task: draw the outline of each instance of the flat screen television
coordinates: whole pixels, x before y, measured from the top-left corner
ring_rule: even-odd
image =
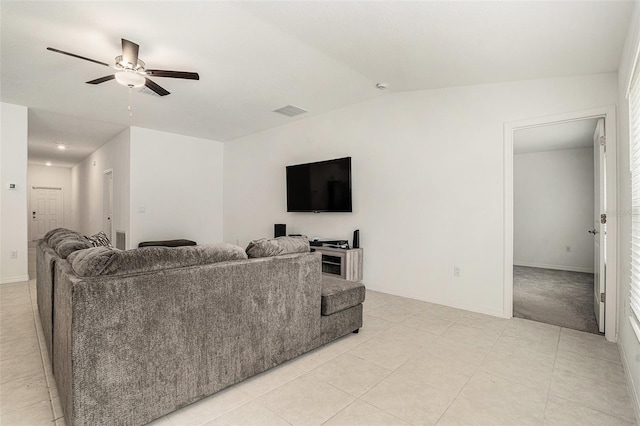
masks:
[[[287,195],[287,212],[352,212],[351,173],[351,156],[332,160],[287,166],[286,171]]]

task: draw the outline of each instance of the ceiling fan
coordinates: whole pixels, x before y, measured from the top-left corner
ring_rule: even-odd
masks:
[[[115,63],[112,65],[96,60],[57,49],[47,46],[47,50],[81,59],[112,68],[116,70],[115,74],[109,75],[86,82],[88,84],[100,84],[114,79],[119,83],[130,88],[136,88],[145,86],[159,96],[165,96],[171,93],[148,78],[148,76],[177,78],[184,79],[199,80],[198,73],[190,72],[149,69],[145,69],[145,63],[138,58],[139,45],[128,40],[122,38],[122,55],[115,57]]]

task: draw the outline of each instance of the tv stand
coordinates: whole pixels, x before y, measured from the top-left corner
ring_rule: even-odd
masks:
[[[351,281],[361,281],[363,277],[363,248],[346,249],[322,246],[324,247],[312,247],[312,251],[319,251],[322,255],[322,273],[326,275],[335,276]]]

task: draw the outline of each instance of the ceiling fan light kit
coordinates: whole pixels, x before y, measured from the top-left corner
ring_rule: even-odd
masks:
[[[129,70],[121,71],[115,73],[115,80],[122,85],[126,86],[130,88],[136,88],[141,87],[145,85],[146,81],[145,77],[133,71]]]

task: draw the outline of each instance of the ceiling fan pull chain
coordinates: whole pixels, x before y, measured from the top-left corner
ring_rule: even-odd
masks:
[[[129,107],[128,105],[129,116],[131,117],[133,116],[132,107],[132,88],[130,85],[129,90]]]

